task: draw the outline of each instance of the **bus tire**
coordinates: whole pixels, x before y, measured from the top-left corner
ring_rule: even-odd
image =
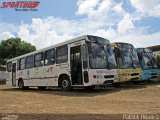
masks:
[[[39,86],[38,89],[41,90],[45,90],[47,88],[44,86]]]
[[[62,76],[60,79],[60,86],[62,90],[67,91],[73,90],[72,89],[70,79],[66,76]]]
[[[22,79],[21,78],[18,82],[18,85],[19,89],[24,90],[26,90],[30,88],[26,86],[24,86],[24,83]]]
[[[18,83],[19,90],[20,89],[22,89],[23,91],[24,87],[24,83],[23,80],[19,80]]]

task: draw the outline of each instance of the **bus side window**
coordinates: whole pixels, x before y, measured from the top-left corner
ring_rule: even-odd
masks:
[[[25,58],[21,58],[19,61],[19,70],[24,70],[25,68]]]
[[[7,65],[7,71],[10,72],[11,72],[12,68],[12,62],[8,62]]]
[[[68,61],[68,46],[65,45],[65,46],[58,47],[56,50],[56,62],[57,64],[64,63]]]
[[[46,51],[45,54],[44,64],[47,65],[51,65],[55,63],[55,50],[53,49]]]
[[[87,59],[87,50],[86,45],[83,45],[82,48],[83,61],[83,67],[85,70],[88,66]]]
[[[34,67],[39,67],[43,66],[43,53],[39,53],[35,55],[34,58]]]
[[[26,68],[27,69],[33,68],[33,55],[31,56],[26,57],[26,66],[25,64]]]

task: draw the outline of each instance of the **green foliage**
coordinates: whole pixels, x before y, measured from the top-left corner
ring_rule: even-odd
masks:
[[[31,44],[24,41],[20,41],[22,40],[19,38],[9,38],[11,39],[3,40],[0,42],[0,66],[1,64],[4,65],[5,61],[5,60],[9,59],[25,54],[36,50],[36,47],[32,45]]]
[[[2,59],[0,59],[0,66],[3,65],[7,64],[6,63],[6,61]]]

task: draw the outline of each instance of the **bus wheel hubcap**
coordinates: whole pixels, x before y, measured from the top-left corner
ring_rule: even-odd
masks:
[[[67,87],[68,85],[68,81],[67,80],[63,80],[62,85],[63,87]]]

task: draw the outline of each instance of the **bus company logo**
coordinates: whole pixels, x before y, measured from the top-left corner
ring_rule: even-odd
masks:
[[[2,8],[8,8],[15,9],[15,11],[38,11],[37,7],[39,6],[40,2],[38,1],[17,1],[13,2],[15,1],[5,2],[6,1],[2,2],[1,7]]]

